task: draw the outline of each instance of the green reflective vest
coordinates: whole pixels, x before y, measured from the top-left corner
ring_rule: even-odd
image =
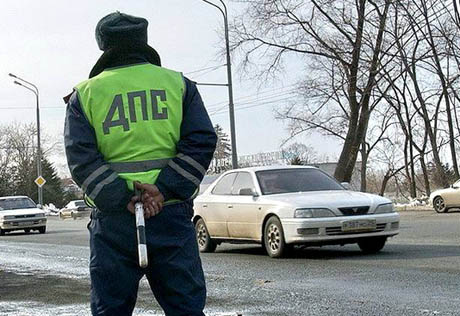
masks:
[[[98,149],[113,170],[126,180],[129,188],[133,189],[133,181],[154,184],[161,168],[167,165],[169,159],[176,156],[176,145],[180,137],[180,129],[182,118],[182,107],[185,85],[182,74],[177,72],[149,64],[138,64],[122,67],[107,69],[98,75],[79,84],[76,88],[82,107],[87,119],[95,131]]]

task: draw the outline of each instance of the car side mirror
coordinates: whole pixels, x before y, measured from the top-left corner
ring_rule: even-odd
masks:
[[[39,204],[37,204],[37,208],[39,209],[43,209],[43,205]]]
[[[350,183],[348,182],[342,182],[341,184],[346,190],[350,190],[352,189]]]
[[[251,188],[242,188],[241,190],[240,188],[239,195],[246,196],[251,196],[256,197],[258,196],[257,192],[256,192]]]

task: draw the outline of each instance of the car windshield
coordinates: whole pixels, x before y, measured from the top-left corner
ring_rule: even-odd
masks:
[[[10,198],[8,199],[0,199],[0,211],[12,210],[19,209],[35,208],[37,207],[33,201],[28,198]]]
[[[263,195],[299,192],[332,190],[346,190],[337,181],[323,172],[317,169],[304,169],[298,168],[296,169],[284,169],[260,171],[256,172],[256,175],[260,185]]]

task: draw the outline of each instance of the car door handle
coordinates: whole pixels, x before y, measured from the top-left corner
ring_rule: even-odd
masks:
[[[207,208],[209,206],[207,204],[203,204],[202,206],[203,208]]]
[[[228,208],[233,208],[233,205],[228,205]]]

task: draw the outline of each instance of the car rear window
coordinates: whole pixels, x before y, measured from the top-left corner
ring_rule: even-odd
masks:
[[[230,195],[232,190],[232,186],[236,176],[236,173],[231,173],[226,175],[221,179],[219,181],[214,188],[213,187],[212,193],[218,195]]]

